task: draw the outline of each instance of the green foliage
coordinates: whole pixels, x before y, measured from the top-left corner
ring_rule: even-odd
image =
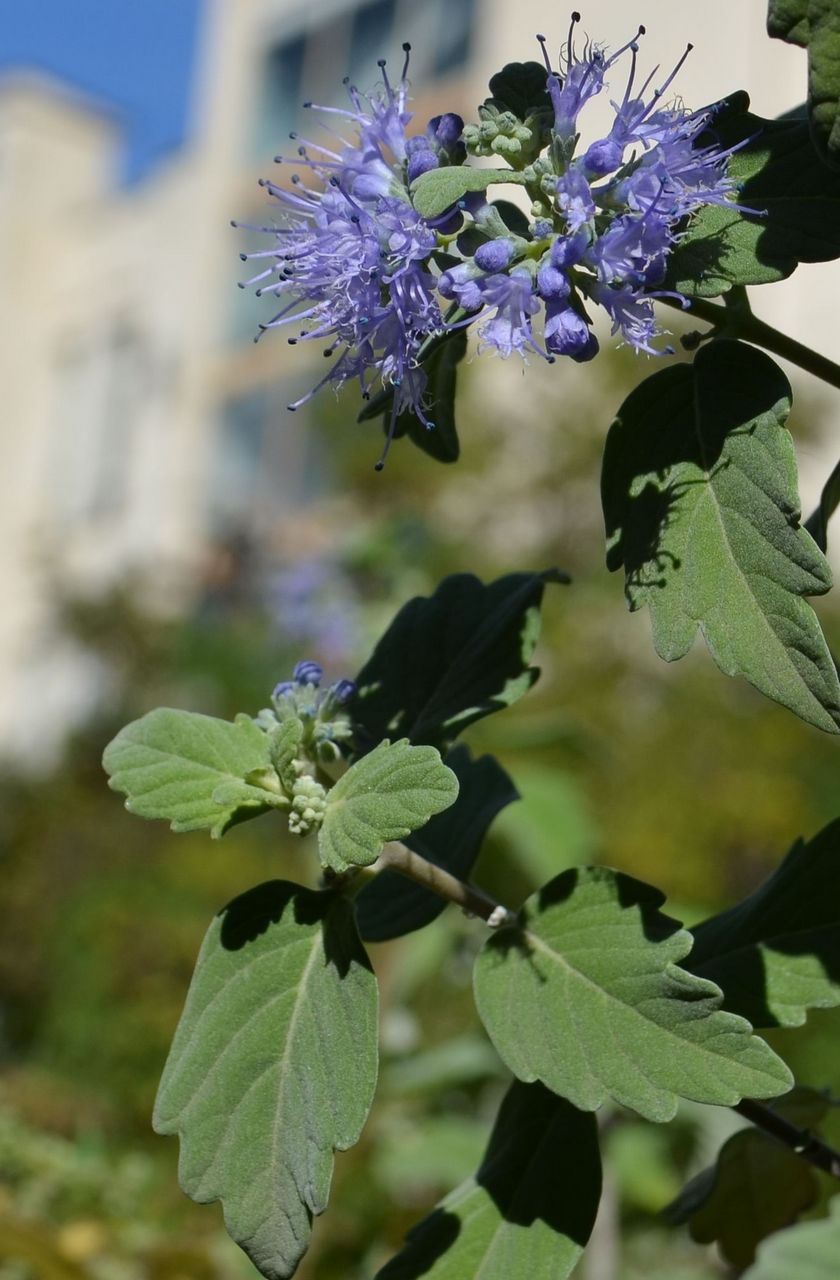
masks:
[[[836,168],[840,168],[840,13],[834,0],[770,0],[768,11],[768,34],[808,49],[809,113],[812,139],[824,160]]]
[[[840,907],[835,890],[840,849],[840,821],[834,822],[807,843],[798,840],[776,871],[754,893],[730,909],[694,927],[695,942],[687,964],[692,971],[718,984],[724,990],[724,1007],[747,1018],[756,1027],[797,1026],[804,1023],[808,1009],[840,1005]]]
[[[691,936],[658,910],[665,898],[657,890],[606,868],[581,868],[563,872],[524,904],[516,928],[502,928],[487,940],[476,962],[475,991],[479,1013],[499,1053],[519,1080],[539,1080],[583,1110],[595,1109],[609,1097],[656,1122],[673,1118],[679,1097],[730,1106],[744,1097],[769,1097],[782,1092],[793,1083],[785,1066],[744,1020],[720,1011],[721,993],[716,986],[676,967],[691,948]]]
[[[595,1117],[579,1111],[538,1084],[525,1084],[514,1081],[504,1099],[483,1160],[477,1174],[448,1195],[430,1216],[409,1232],[404,1250],[378,1273],[377,1280],[459,1280],[481,1276],[483,1280],[505,1280],[529,1276],[563,1280],[570,1275],[591,1233],[601,1193],[601,1170]]]
[[[837,1272],[837,1260],[840,1253],[840,1197],[832,1200],[832,1213],[828,1220],[801,1224],[793,1230],[774,1237],[760,1248],[757,1262],[745,1274],[744,1280],[835,1280]]]
[[[443,579],[432,596],[412,598],[399,612],[356,678],[359,692],[351,708],[357,734],[363,743],[373,745],[387,735],[402,734],[414,742],[444,747],[475,720],[512,704],[532,686],[540,672],[529,664],[540,632],[540,610],[545,583],[567,581],[557,570],[511,574],[485,585],[471,574],[456,574]]]
[[[174,709],[160,708],[127,725],[106,748],[102,764],[110,776],[110,786],[127,794],[126,808],[141,817],[169,819],[173,831],[208,829],[215,838],[224,834],[236,821],[253,816],[273,806],[288,807],[284,796],[246,780],[250,777],[262,780],[272,771],[267,736],[246,715],[239,716],[234,723]]]
[[[406,738],[392,744],[386,739],[367,755],[355,762],[328,793],[324,819],[317,836],[322,864],[338,874],[353,866],[368,866],[375,861],[387,841],[401,839],[425,824],[431,817],[452,805],[458,794],[458,779],[442,762],[438,750],[429,746],[412,746]]]
[[[252,889],[230,903],[209,928],[160,1086],[153,1121],[158,1133],[181,1135],[180,1177],[184,1190],[199,1203],[222,1199],[227,1229],[269,1280],[292,1275],[308,1244],[312,1217],[326,1208],[334,1153],[356,1143],[373,1097],[377,1068],[377,984],[357,935],[349,902],[336,894],[313,892],[279,880]]]
[[[515,62],[507,64],[490,78],[489,85],[493,100],[500,109],[510,111],[519,119],[525,121],[529,116],[540,114],[551,118],[551,106],[547,93],[547,73],[543,64],[533,61],[523,63]]]
[[[428,220],[437,218],[461,199],[467,193],[485,191],[492,184],[524,184],[524,175],[511,169],[501,169],[491,168],[481,169],[465,166],[449,166],[425,172],[412,183],[411,194],[414,207],[421,216]]]
[[[738,286],[770,283],[788,277],[800,262],[821,262],[840,257],[840,175],[826,167],[813,147],[807,122],[798,119],[766,120],[747,111],[747,95],[734,94],[729,109],[719,113],[711,126],[715,142],[739,148],[729,160],[729,173],[738,184],[737,207],[708,205],[697,214],[668,258],[667,286],[691,297],[714,297]]]
[[[419,833],[410,834],[406,839],[408,846],[427,860],[464,880],[469,879],[488,827],[500,809],[518,798],[512,782],[496,760],[487,755],[473,761],[467,747],[457,745],[447,756],[445,762],[458,781],[457,801],[431,818]],[[357,921],[361,938],[366,941],[383,941],[401,936],[422,927],[437,918],[446,906],[445,900],[393,871],[385,870],[368,883],[356,897]]]
[[[696,1176],[667,1211],[670,1220],[677,1223],[688,1222],[692,1239],[705,1244],[717,1241],[724,1257],[737,1269],[751,1265],[760,1242],[773,1232],[788,1226],[816,1202],[820,1188],[813,1167],[776,1139],[750,1127],[734,1134],[721,1148],[715,1165]],[[801,1128],[812,1129],[823,1119],[831,1105],[824,1095],[799,1086],[775,1104],[773,1110]]]
[[[840,502],[840,463],[833,470],[822,490],[819,504],[807,521],[804,526],[822,552],[826,553],[828,542],[828,522]]]
[[[828,565],[808,534],[800,526],[795,457],[785,423],[792,395],[785,376],[769,357],[742,343],[718,340],[699,352],[692,365],[675,365],[648,378],[623,404],[608,436],[603,463],[602,494],[608,542],[607,563],[611,570],[624,565],[627,597],[631,610],[649,606],[656,651],[669,662],[686,655],[700,626],[714,660],[727,675],[739,675],[816,727],[835,734],[840,724],[840,682],[817,620],[803,596],[825,593],[832,584]]]

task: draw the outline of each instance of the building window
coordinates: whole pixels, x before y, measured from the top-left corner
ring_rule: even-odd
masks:
[[[395,0],[374,0],[374,2],[358,9],[353,18],[350,51],[349,72],[351,80],[364,86],[373,80],[377,61],[391,51],[397,5]]]
[[[435,36],[435,56],[432,69],[435,77],[442,77],[451,73],[465,64],[469,57],[475,4],[473,0],[442,0],[440,18]]]
[[[291,40],[275,44],[267,50],[263,67],[262,90],[258,97],[257,114],[255,125],[254,149],[256,157],[263,163],[283,148],[290,132],[298,123],[303,95],[302,74],[306,45],[305,35],[301,34]]]

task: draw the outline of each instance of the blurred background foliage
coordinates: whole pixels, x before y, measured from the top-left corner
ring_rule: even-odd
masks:
[[[546,592],[540,684],[521,704],[469,731],[472,746],[499,755],[524,797],[497,819],[479,864],[478,881],[514,907],[537,885],[577,861],[602,861],[657,884],[668,893],[670,911],[690,922],[752,890],[793,842],[837,816],[837,744],[717,671],[701,646],[674,668],[653,656],[645,617],[626,614],[620,580],[605,572],[598,495],[598,462],[609,417],[644,370],[624,351],[601,356],[594,383],[558,369],[529,368],[527,403],[513,379],[499,385],[499,411],[492,421],[477,410],[476,379],[499,376],[491,362],[466,365],[459,399],[463,457],[457,468],[442,468],[405,443],[396,445],[384,475],[374,475],[378,426],[354,426],[354,404],[323,399],[316,431],[332,472],[331,497],[301,515],[290,553],[275,560],[235,533],[208,552],[203,584],[189,617],[149,608],[162,581],[127,581],[103,598],[63,598],[59,580],[53,586],[66,631],[99,665],[106,694],[95,717],[39,770],[8,774],[0,786],[0,843],[5,904],[0,932],[0,1279],[234,1280],[254,1273],[222,1231],[219,1207],[192,1206],[176,1189],[176,1145],[153,1137],[148,1123],[156,1086],[206,923],[227,900],[254,883],[277,876],[313,883],[316,861],[269,816],[236,828],[217,844],[201,834],[178,836],[127,815],[99,769],[102,748],[119,726],[156,705],[182,706],[221,716],[257,711],[299,657],[322,659],[331,679],[355,672],[396,607],[449,572],[469,570],[485,576],[557,563],[574,581]],[[504,1083],[504,1071],[476,1021],[469,975],[482,928],[451,910],[426,931],[372,950],[383,993],[381,1088],[361,1144],[338,1158],[333,1200],[300,1275],[325,1280],[368,1279],[431,1204],[477,1166]],[[606,1196],[592,1246],[576,1274],[583,1280],[698,1280],[728,1274],[717,1257],[662,1221],[660,1211],[739,1123],[734,1113],[686,1106],[673,1126],[656,1128],[619,1112],[605,1115]],[[826,1014],[775,1039],[805,1083],[840,1090],[835,1019]],[[839,637],[831,602],[818,605],[830,636]]]

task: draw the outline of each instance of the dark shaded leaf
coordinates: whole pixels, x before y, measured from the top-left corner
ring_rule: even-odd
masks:
[[[738,183],[737,201],[749,214],[729,206],[707,206],[694,216],[669,256],[666,286],[690,296],[711,297],[727,292],[732,286],[768,283],[790,276],[799,262],[823,262],[840,256],[840,174],[830,170],[821,160],[812,143],[807,123],[795,119],[767,120],[745,111],[720,112],[699,143],[703,146],[713,142],[722,148],[741,145],[729,161],[729,173]]]
[[[696,1176],[666,1211],[666,1215],[673,1223],[688,1222],[692,1239],[703,1245],[717,1241],[722,1254],[735,1267],[744,1268],[754,1261],[756,1248],[767,1236],[795,1222],[799,1215],[815,1203],[820,1189],[813,1167],[788,1147],[754,1127],[736,1132],[721,1148],[715,1165]],[[799,1087],[772,1107],[798,1127],[811,1129],[823,1119],[831,1104],[816,1091]]]
[[[828,563],[799,523],[796,465],[792,441],[784,425],[790,405],[791,390],[783,373],[768,356],[743,343],[716,341],[700,350],[693,364],[674,365],[647,378],[625,401],[608,435],[603,464],[602,494],[608,542],[607,565],[612,570],[624,564],[626,596],[631,610],[649,606],[656,650],[668,662],[685,656],[700,628],[715,662],[726,674],[743,676],[758,689],[818,728],[836,734],[840,720],[840,683],[820,626],[805,597],[825,593],[832,583]]]
[[[563,1280],[571,1274],[592,1231],[600,1197],[601,1170],[595,1117],[581,1112],[540,1085],[514,1082],[504,1099],[482,1164],[477,1174],[446,1197],[432,1214],[409,1232],[404,1249],[379,1272],[377,1280],[458,1280],[518,1280],[522,1278]]]
[[[840,503],[840,462],[833,470],[821,493],[819,505],[805,523],[804,527],[824,554],[827,550],[828,534],[828,521]]]
[[[812,140],[822,158],[835,169],[840,168],[840,10],[835,0],[770,0],[768,11],[768,34],[806,48],[808,52],[809,113]]]
[[[494,103],[499,109],[509,111],[520,120],[524,121],[533,114],[544,114],[550,118],[552,109],[547,92],[547,72],[544,65],[535,61],[529,61],[524,63],[516,62],[507,64],[489,80],[489,86]]]
[[[840,864],[840,821],[833,822],[808,843],[797,842],[777,870],[751,896],[734,907],[694,927],[695,944],[685,966],[718,984],[724,991],[724,1007],[745,1017],[756,1027],[801,1026],[809,1008],[832,1007],[840,1003],[840,903],[836,889]]]
[[[499,810],[519,798],[510,778],[494,758],[486,755],[474,761],[467,746],[459,745],[448,753],[444,762],[456,775],[459,785],[458,798],[453,805],[435,816],[419,831],[407,837],[404,843],[427,860],[450,871],[461,880],[469,880],[487,829]],[[398,937],[425,926],[439,916],[446,906],[444,899],[393,871],[385,870],[365,886],[355,899],[359,932],[364,941],[383,941]]]
[[[355,680],[359,690],[350,708],[361,750],[367,750],[385,737],[406,736],[413,742],[445,746],[473,721],[513,703],[532,686],[539,672],[528,665],[539,633],[541,604],[545,583],[569,581],[555,569],[539,573],[510,574],[486,585],[469,573],[445,577],[431,597],[415,597],[400,610]]]

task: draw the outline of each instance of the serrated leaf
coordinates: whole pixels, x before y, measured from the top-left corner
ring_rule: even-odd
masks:
[[[426,746],[416,747],[403,739],[393,743],[384,740],[371,752],[354,763],[327,794],[325,817],[317,835],[322,865],[340,873],[352,866],[367,866],[374,862],[387,841],[400,840],[426,823],[431,817],[454,803],[458,793],[458,781],[453,772],[444,765],[436,749]]]
[[[234,723],[203,715],[161,707],[122,729],[104,751],[103,764],[113,789],[127,794],[126,809],[143,817],[168,819],[173,831],[181,832],[205,828],[215,837],[221,836],[236,820],[253,816],[280,801],[280,797],[245,782],[246,775],[271,767],[267,736],[248,716],[239,716]]]
[[[160,1086],[153,1119],[156,1132],[181,1136],[180,1179],[185,1192],[200,1203],[222,1199],[227,1230],[268,1280],[291,1277],[308,1244],[312,1217],[325,1210],[331,1181],[334,1150],[345,1150],[357,1140],[372,1100],[377,1070],[377,984],[355,929],[351,905],[339,895],[311,891],[280,880],[257,886],[232,902],[214,921],[205,939]]]
[[[809,110],[812,137],[815,145],[826,162],[836,167],[840,166],[840,13],[835,0],[770,0],[767,26],[769,35],[806,48],[808,52]]]
[[[679,1098],[731,1106],[744,1097],[776,1097],[793,1083],[788,1068],[741,1018],[721,1011],[720,989],[677,966],[691,948],[691,935],[658,910],[665,898],[658,890],[605,867],[588,867],[565,871],[524,903],[517,927],[502,928],[489,937],[477,959],[473,983],[480,1016],[503,1060],[520,1080],[538,1080],[585,1111],[599,1107],[608,1097],[656,1122],[673,1118]]]
[[[716,341],[699,351],[693,364],[674,365],[649,377],[625,401],[608,435],[603,464],[602,495],[608,541],[607,566],[614,570],[623,564],[629,609],[649,608],[656,651],[669,662],[686,655],[699,627],[717,665],[728,675],[739,675],[816,727],[835,734],[840,723],[840,682],[816,617],[803,597],[825,593],[832,583],[828,563],[800,524],[795,455],[785,424],[792,396],[786,377],[768,356],[742,343]]]
[[[817,1200],[820,1188],[812,1166],[788,1147],[756,1128],[741,1129],[723,1144],[715,1165],[693,1178],[665,1213],[672,1222],[688,1222],[692,1239],[704,1245],[716,1241],[724,1257],[739,1270],[751,1264],[759,1243],[772,1233],[790,1225]],[[830,1105],[825,1097],[808,1088],[797,1088],[773,1109],[801,1127],[813,1128],[825,1115]]]
[[[282,786],[290,792],[298,776],[293,766],[297,758],[304,730],[303,722],[296,717],[290,717],[282,722],[268,734],[268,746],[271,762]]]
[[[743,1280],[836,1280],[838,1260],[840,1256],[840,1198],[835,1197],[830,1203],[830,1216],[826,1220],[805,1223],[775,1235],[760,1247],[756,1263],[743,1275]]]
[[[508,63],[490,78],[489,88],[496,106],[511,113],[522,121],[535,114],[545,114],[550,121],[552,114],[551,104],[547,91],[547,72],[544,65],[535,61]]]
[[[488,755],[474,761],[465,746],[456,746],[444,759],[458,780],[458,797],[454,804],[434,817],[419,831],[405,838],[409,847],[435,865],[443,867],[462,880],[469,879],[487,829],[499,811],[518,797],[511,780],[496,760]],[[360,936],[366,941],[386,941],[419,929],[437,918],[446,907],[445,900],[396,872],[387,870],[379,873],[355,898]]]
[[[596,1121],[537,1084],[513,1083],[504,1098],[480,1171],[445,1198],[432,1214],[409,1232],[404,1249],[379,1272],[376,1280],[478,1280],[516,1280],[527,1276],[537,1280],[563,1280],[571,1274],[590,1235],[600,1199],[601,1173]]]
[[[486,585],[469,573],[445,577],[431,597],[415,597],[400,610],[356,679],[358,693],[350,708],[362,748],[395,734],[407,736],[412,742],[446,746],[469,724],[518,700],[532,685],[540,672],[528,666],[540,630],[540,609],[545,583],[569,580],[555,569],[540,573],[510,574]]]
[[[523,174],[512,169],[490,168],[479,168],[468,166],[448,166],[429,171],[421,175],[411,185],[411,196],[413,205],[422,218],[429,220],[437,218],[468,193],[483,192],[492,184],[512,184],[523,185],[526,180]]]
[[[772,38],[778,38],[802,46],[807,46],[809,31],[808,12],[809,0],[769,0],[767,24],[768,35]]]
[[[729,159],[728,172],[738,185],[737,202],[745,212],[731,206],[705,206],[691,221],[668,257],[666,286],[690,296],[714,297],[736,286],[769,283],[788,277],[800,262],[821,262],[840,257],[840,174],[831,171],[821,160],[812,143],[807,122],[797,119],[767,120],[745,111],[718,112],[708,131],[698,140],[698,145],[714,144],[721,148],[740,147]]]
[[[840,821],[833,822],[808,843],[798,841],[775,872],[752,895],[734,907],[695,926],[693,950],[686,964],[694,972],[715,982],[724,990],[724,1007],[745,1017],[756,1027],[801,1026],[809,1008],[836,1007],[840,1002],[840,902],[836,891],[840,853]]]

